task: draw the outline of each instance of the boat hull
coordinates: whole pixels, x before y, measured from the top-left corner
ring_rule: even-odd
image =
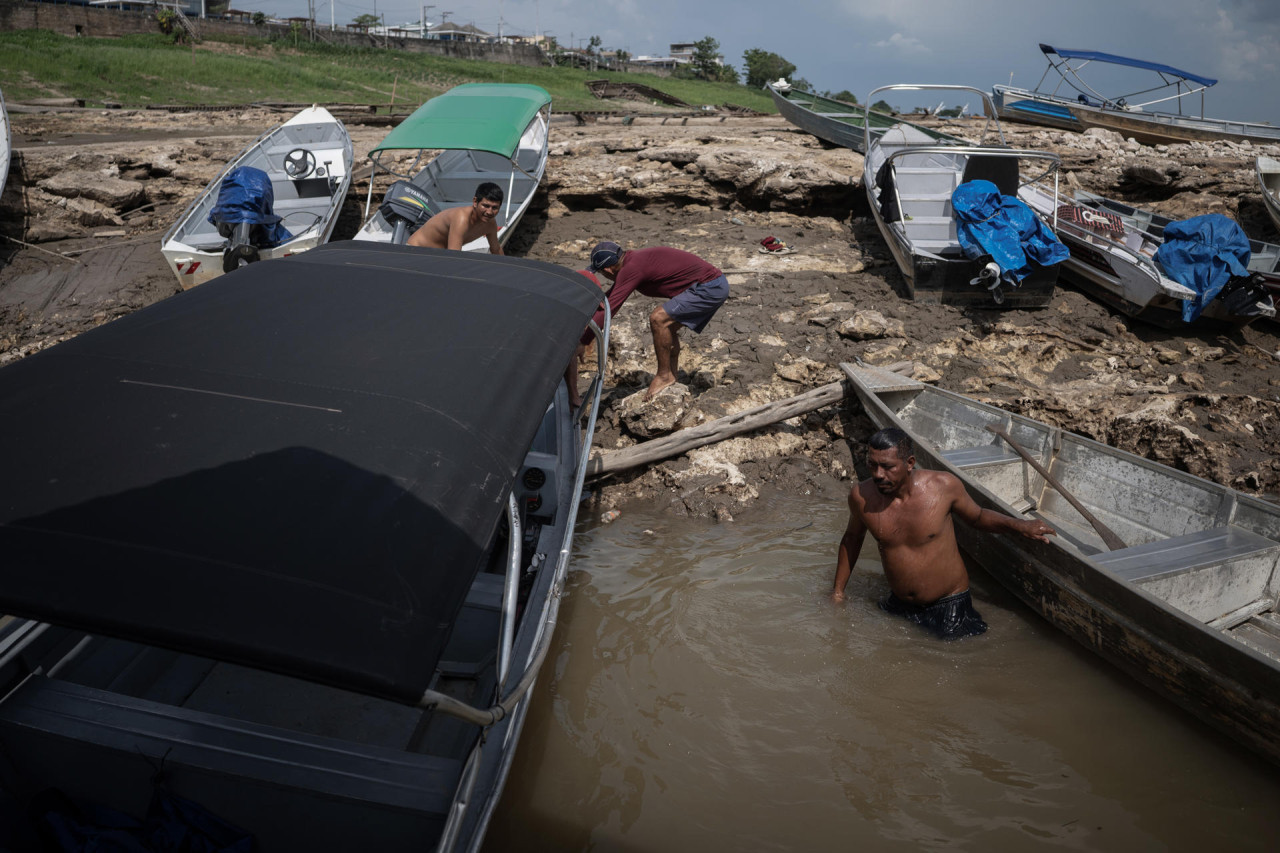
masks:
[[[1276,231],[1280,233],[1280,161],[1269,157],[1259,156],[1256,161],[1256,170],[1263,199]]]
[[[1011,121],[1079,132],[1084,128],[1071,112],[1070,101],[1031,91],[996,85],[992,89],[992,98],[998,118],[1002,121]]]
[[[1119,133],[1125,138],[1132,138],[1141,144],[1151,145],[1217,141],[1222,140],[1255,144],[1272,144],[1280,142],[1280,127],[1228,120],[1198,119],[1158,113],[1130,112],[1078,105],[1070,110],[1082,127],[1106,129]]]
[[[1272,762],[1280,762],[1280,742],[1273,736],[1280,721],[1280,633],[1263,633],[1255,641],[1256,623],[1280,632],[1275,616],[1276,562],[1280,554],[1280,508],[1172,469],[991,407],[881,371],[842,365],[875,426],[903,428],[914,438],[918,465],[955,474],[981,507],[1020,517],[1010,498],[1032,494],[1027,511],[1056,527],[1059,535],[1044,543],[1019,537],[984,534],[956,524],[957,539],[962,549],[1033,611],[1123,671]],[[1124,566],[1125,552],[1148,551],[1215,524],[1244,529],[1259,542],[1257,551],[1231,565],[1203,564],[1142,578],[1100,565]],[[1128,541],[1144,544],[1109,553],[1099,538],[1023,461],[980,439],[982,447],[960,448],[980,434],[999,442],[982,429],[985,424],[1000,425],[1061,479],[1065,468],[1078,498]],[[1125,505],[1123,497],[1152,495],[1144,506]]]
[[[190,204],[162,240],[161,251],[182,289],[189,289],[224,274],[223,252],[228,242],[208,220],[226,175],[238,167],[259,168],[270,176],[274,198],[273,211],[282,217],[282,224],[295,236],[278,246],[258,249],[258,260],[282,258],[318,247],[330,239],[352,179],[353,144],[343,124],[321,107],[311,107],[262,135],[237,155],[204,191]],[[296,180],[287,176],[282,162],[289,153],[299,148],[311,151],[318,169],[311,177]],[[314,178],[322,168],[324,175]]]

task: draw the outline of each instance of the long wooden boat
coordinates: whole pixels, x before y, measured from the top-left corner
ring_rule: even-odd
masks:
[[[504,191],[503,205],[495,220],[498,227],[498,242],[505,246],[531,202],[543,178],[547,161],[551,100],[544,88],[523,84],[474,84],[462,84],[431,100],[405,119],[370,154],[374,166],[365,208],[366,221],[354,239],[384,242],[402,242],[428,218],[449,208],[472,205],[477,187],[486,181],[498,184]],[[393,202],[371,212],[374,180],[380,169],[398,179],[387,191],[388,203],[408,192],[421,213],[418,219],[409,223]],[[488,251],[488,241],[482,237],[463,245],[463,251]],[[399,152],[409,150],[418,153],[406,170],[396,164]],[[424,159],[431,150],[440,152],[424,164]]]
[[[1265,205],[1276,229],[1280,233],[1280,160],[1265,156],[1258,156],[1256,160],[1256,170]]]
[[[847,103],[796,88],[781,79],[766,85],[781,115],[792,124],[832,145],[849,148],[865,155],[865,137],[864,124],[869,121],[874,130],[885,130],[899,124],[908,124],[924,135],[936,139],[945,139],[946,134],[915,124],[911,124],[894,116],[872,111],[860,105]]]
[[[1275,609],[1280,591],[1280,506],[1044,424],[878,369],[842,365],[869,417],[879,427],[899,427],[913,436],[918,466],[954,473],[981,507],[1020,517],[1041,518],[1058,532],[1048,543],[979,533],[960,523],[955,530],[963,551],[1034,611],[1131,676],[1272,761],[1280,762],[1280,616]],[[1099,532],[1041,475],[987,427],[1001,428],[1127,547],[1108,550]]]
[[[88,802],[140,819],[153,796],[175,797],[244,831],[263,850],[476,851],[498,800],[554,628],[566,575],[589,446],[563,384],[564,369],[602,296],[591,281],[557,266],[531,261],[343,240],[287,259],[258,263],[0,369],[5,489],[0,505],[0,624],[0,745],[7,781],[0,798],[0,848],[35,849],[17,816],[63,801]],[[607,333],[597,332],[597,366],[602,368]],[[476,359],[476,341],[501,341]],[[597,377],[588,431],[601,393]]]
[[[322,107],[312,106],[271,129],[241,151],[186,209],[163,237],[161,251],[183,290],[201,284],[248,263],[297,254],[329,241],[352,179],[353,145],[343,123]],[[271,194],[266,219],[276,218],[290,236],[282,242],[275,243],[262,228],[253,228],[250,222],[229,221],[219,201],[224,182],[233,171],[246,168],[260,170],[269,181]]]
[[[1154,255],[1163,242],[1163,228],[1173,220],[1080,190],[1069,204],[1063,205],[1041,186],[1021,187],[1018,196],[1050,225],[1072,253],[1064,263],[1064,271],[1073,283],[1112,307],[1132,317],[1170,329],[1188,329],[1182,314],[1183,302],[1195,300],[1198,292],[1168,277]],[[1193,324],[1200,326],[1216,324],[1240,328],[1261,317],[1275,317],[1274,299],[1265,293],[1259,298],[1230,299],[1232,291],[1226,289],[1208,303]],[[1280,258],[1280,246],[1251,241],[1250,270],[1274,277]]]
[[[1077,104],[1069,109],[1084,128],[1100,128],[1113,131],[1147,145],[1207,142],[1222,140],[1255,144],[1274,144],[1280,141],[1280,128],[1269,124],[1141,111],[1133,109],[1118,109]]]
[[[1033,183],[1055,175],[1061,160],[1049,152],[1020,150],[1008,147],[987,93],[967,86],[937,85],[891,85],[871,91],[868,101],[883,91],[935,89],[979,96],[986,106],[987,124],[977,145],[954,136],[924,133],[909,123],[896,123],[886,128],[864,123],[864,186],[872,212],[901,272],[901,282],[895,283],[904,298],[926,302],[1016,308],[1045,307],[1053,296],[1060,265],[1036,266],[1017,288],[986,277],[991,257],[969,258],[961,249],[951,196],[961,184],[976,180],[990,180],[1003,195],[1015,196],[1023,180],[1019,164],[1026,163]],[[985,143],[994,126],[993,144]]]

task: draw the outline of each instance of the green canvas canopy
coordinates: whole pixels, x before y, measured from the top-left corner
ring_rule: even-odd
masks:
[[[540,87],[526,84],[491,84],[473,83],[458,86],[424,104],[399,125],[371,152],[371,156],[385,150],[424,149],[461,149],[493,152],[509,158],[515,156],[522,133],[542,108],[550,104],[550,94]]]

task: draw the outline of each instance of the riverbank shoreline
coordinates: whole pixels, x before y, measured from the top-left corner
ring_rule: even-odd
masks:
[[[839,362],[912,363],[915,377],[1249,492],[1280,493],[1280,325],[1259,323],[1227,335],[1197,329],[1166,331],[1123,317],[1061,281],[1052,304],[1042,310],[961,309],[903,301],[895,292],[896,267],[872,220],[861,185],[862,158],[851,150],[831,149],[779,118],[653,119],[554,123],[546,182],[508,247],[509,253],[581,269],[594,242],[613,238],[627,246],[668,245],[694,252],[728,273],[732,295],[701,336],[682,332],[681,383],[648,408],[633,405],[655,369],[647,318],[652,301],[637,296],[619,312],[613,336],[597,445],[600,453],[839,381]],[[14,162],[0,207],[6,259],[0,270],[0,363],[15,360],[174,293],[178,288],[159,251],[160,237],[187,204],[246,143],[285,117],[263,110],[207,113],[104,110],[13,115]],[[829,497],[848,489],[868,423],[848,401],[645,468],[617,473],[594,484],[592,508],[604,511],[639,499],[675,512],[729,521],[768,488]],[[1053,150],[1063,158],[1063,191],[1082,187],[1178,218],[1215,211],[1233,216],[1254,239],[1280,242],[1267,220],[1251,167],[1261,148],[1233,144],[1147,147],[1115,138],[1008,125],[1011,145]],[[350,238],[363,219],[368,177],[348,195],[333,239]],[[359,174],[386,128],[351,125]],[[782,257],[757,251],[768,235],[797,249]],[[978,120],[949,123],[949,130],[975,130]]]

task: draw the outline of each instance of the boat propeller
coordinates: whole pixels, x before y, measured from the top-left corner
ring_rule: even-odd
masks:
[[[1002,281],[1000,267],[993,261],[987,263],[978,276],[970,280],[970,285],[981,285],[990,291],[995,304],[1002,304],[1004,300],[1004,295],[1000,288]]]

